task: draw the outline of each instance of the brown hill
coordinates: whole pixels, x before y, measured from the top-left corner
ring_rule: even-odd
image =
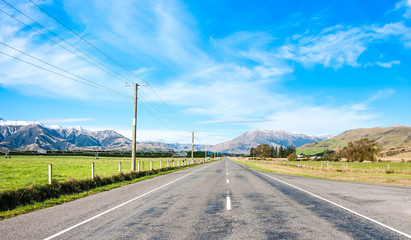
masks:
[[[362,138],[367,138],[371,140],[376,140],[383,148],[382,156],[393,156],[404,153],[411,152],[411,127],[404,126],[398,125],[384,128],[377,127],[375,128],[364,128],[349,130],[342,133],[328,140],[318,142],[314,143],[310,143],[302,146],[297,149],[297,153],[314,154],[319,153],[328,150],[337,150],[341,149],[346,146],[349,141],[354,141],[358,140]]]

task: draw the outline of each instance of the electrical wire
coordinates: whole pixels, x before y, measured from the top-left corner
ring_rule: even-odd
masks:
[[[8,13],[2,9],[0,9],[0,11],[34,31],[47,39],[58,45],[71,53],[79,57],[90,64],[91,64],[96,67],[110,75],[126,83],[127,79],[122,76],[111,69],[107,66],[83,51],[57,35],[57,34],[42,25],[16,8],[8,3],[7,1],[3,0],[2,1],[17,11],[21,14],[49,32],[55,36],[59,39],[72,47],[86,56],[92,59],[96,62],[108,69],[109,71],[106,70],[92,62],[75,52],[62,45],[62,44],[50,38],[44,34],[27,24]],[[123,78],[124,80],[120,79]]]
[[[87,85],[91,87],[99,89],[105,91],[113,93],[121,96],[130,98],[131,97],[124,94],[119,93],[116,91],[109,89],[85,82],[79,80],[71,77],[66,76],[62,74],[51,70],[40,66],[22,59],[11,55],[4,52],[0,51],[0,53],[9,57],[25,63],[30,65],[36,67],[54,74],[71,80]]]
[[[69,74],[73,76],[81,79],[89,83],[99,87],[100,89],[104,89],[107,91],[114,93],[118,95],[126,96],[127,97],[132,97],[113,89],[111,89],[95,82],[82,77],[72,73],[68,71],[49,63],[42,60],[38,58],[27,53],[17,49],[5,43],[1,42],[0,43],[0,44],[29,57],[36,60],[41,62],[47,65],[55,68],[61,71]]]
[[[30,2],[38,8],[44,13],[50,17],[70,31],[89,45],[116,64],[134,76],[143,81],[146,82],[142,77],[136,74],[125,67],[120,63],[114,59],[84,38],[69,27],[40,6],[31,0],[29,0]],[[169,107],[155,90],[150,85],[150,88],[171,113],[173,115],[176,117],[177,121],[186,126],[188,125]]]
[[[56,44],[86,61],[92,65],[126,83],[127,79],[96,59],[62,38],[52,31],[45,27],[4,0],[1,0],[15,10],[41,27],[49,32],[70,46],[101,65],[111,72],[106,71],[106,70],[59,43],[40,32],[1,9],[0,10],[7,15]],[[120,63],[98,48],[90,42],[74,31],[69,27],[49,13],[37,4],[30,0],[30,2],[51,18],[63,26],[93,48],[109,59],[117,65],[137,78],[145,82],[143,78],[129,70]],[[161,115],[168,117],[171,116],[162,108],[143,93],[142,99],[148,99],[147,102],[154,107],[150,108],[143,103],[139,103],[142,107],[156,119],[169,127],[169,125],[153,111],[158,111]],[[178,126],[185,128],[188,126],[171,108],[160,96],[154,89],[151,85],[150,88],[160,101],[166,108],[173,117],[167,120],[171,120]],[[9,55],[8,56],[27,63],[53,73],[90,86],[93,84],[87,84],[83,82],[63,75],[36,65]],[[87,81],[90,81],[53,65],[50,65],[56,68],[67,73]],[[111,92],[116,90],[109,89],[101,85],[91,81],[94,84],[98,86],[96,88],[104,89]],[[2,54],[8,55],[3,52]],[[114,94],[120,94],[118,92]],[[34,57],[34,59],[39,60]]]

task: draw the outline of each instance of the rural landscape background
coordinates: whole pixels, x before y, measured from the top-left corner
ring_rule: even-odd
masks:
[[[183,0],[151,1],[75,1],[0,0],[0,231],[5,239],[100,238],[133,238],[138,231],[143,238],[174,239],[240,239],[244,238],[269,239],[329,239],[331,235],[344,239],[394,239],[411,238],[411,114],[409,104],[411,97],[411,1],[315,1],[285,0],[256,3],[252,1],[187,1]],[[46,215],[52,217],[46,230],[30,222],[42,222]],[[186,225],[176,226],[175,215]],[[144,226],[155,226],[155,231],[150,231]]]

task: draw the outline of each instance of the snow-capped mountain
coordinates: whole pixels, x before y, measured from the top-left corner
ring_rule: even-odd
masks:
[[[4,147],[9,149],[30,150],[56,150],[79,149],[114,149],[131,148],[131,141],[127,138],[116,132],[111,130],[97,131],[93,132],[80,127],[66,128],[60,126],[43,124],[39,122],[25,121],[8,121],[0,118],[0,147]]]
[[[230,141],[218,144],[212,147],[209,151],[214,151],[230,153],[238,153],[245,154],[249,153],[250,149],[257,146],[261,144],[267,144],[271,146],[278,147],[281,145],[284,147],[290,146],[294,146],[298,147],[308,143],[316,142],[331,138],[333,136],[327,135],[313,136],[297,133],[293,133],[281,130],[271,130],[257,129],[249,131]]]

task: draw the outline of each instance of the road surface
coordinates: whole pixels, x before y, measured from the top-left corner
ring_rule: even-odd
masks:
[[[0,239],[408,239],[411,234],[411,188],[407,187],[344,182],[259,172],[245,167],[224,157],[224,160],[172,173],[60,205],[12,218],[0,221]]]

